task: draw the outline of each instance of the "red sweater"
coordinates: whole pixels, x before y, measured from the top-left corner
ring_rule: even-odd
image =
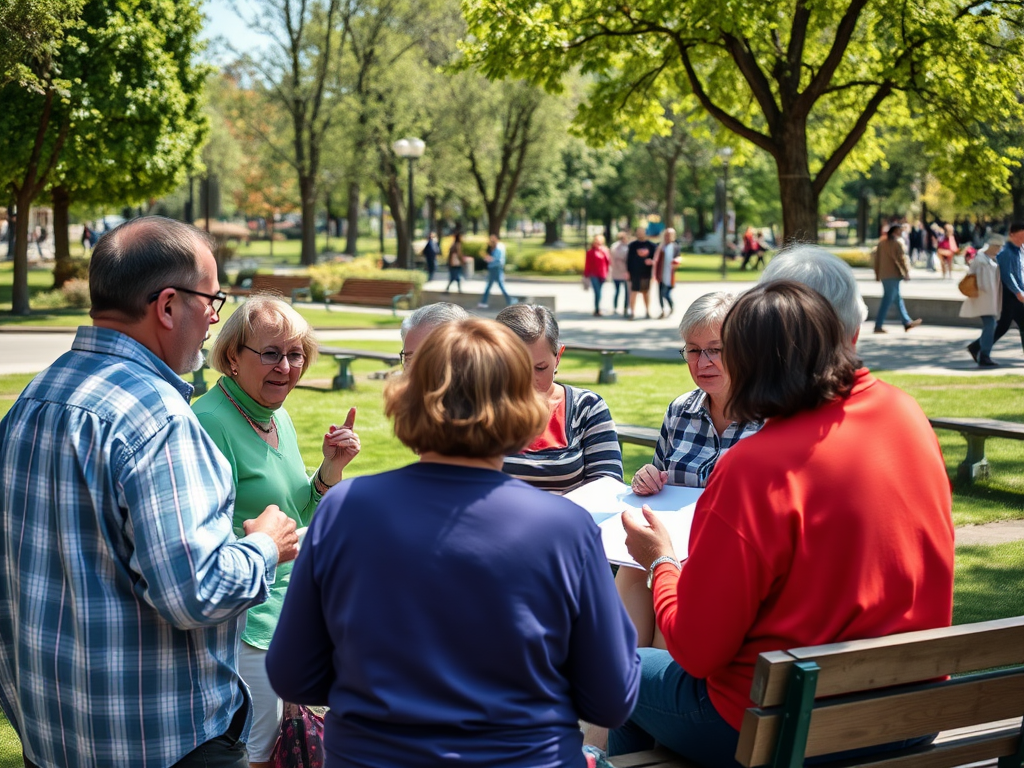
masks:
[[[610,265],[610,254],[608,250],[605,246],[597,246],[586,251],[585,258],[584,277],[596,277],[602,281],[607,279]]]
[[[656,573],[654,601],[658,622],[674,659],[693,676],[707,679],[711,701],[723,718],[738,730],[749,699],[755,661],[762,652],[949,626],[952,613],[954,543],[949,482],[935,434],[914,398],[860,370],[851,396],[787,419],[770,419],[759,433],[741,441],[721,458],[696,509],[689,545],[690,555],[677,579],[674,568],[660,567]]]

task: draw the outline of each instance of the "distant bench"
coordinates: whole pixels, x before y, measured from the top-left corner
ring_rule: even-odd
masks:
[[[985,442],[987,437],[992,437],[1015,440],[1024,440],[1024,424],[998,420],[975,418],[929,418],[932,428],[958,431],[967,440],[967,455],[963,462],[958,466],[957,479],[969,483],[989,476],[989,466],[985,453]]]
[[[1021,767],[1024,755],[1020,718],[1024,712],[1024,616],[1007,619],[761,654],[756,662],[751,694],[755,706],[745,711],[735,759],[744,767],[796,768],[804,765],[804,758],[886,744],[939,733],[933,744],[846,761],[822,763],[819,767],[859,766],[881,768]],[[662,749],[612,757],[615,768],[696,768],[693,763]]]
[[[598,379],[598,383],[607,384],[617,383],[617,375],[613,367],[613,359],[615,355],[624,354],[629,354],[630,350],[625,348],[583,344],[565,344],[565,350],[575,352],[595,352],[600,354],[601,368]]]
[[[654,449],[660,436],[660,428],[647,427],[635,425],[630,425],[616,424],[617,439],[620,444],[629,443],[643,446]]]
[[[401,362],[400,354],[365,350],[345,349],[320,345],[319,350],[321,355],[332,355],[339,364],[339,372],[332,380],[332,390],[348,390],[354,388],[354,377],[351,371],[351,363],[356,359],[368,359],[382,361],[393,367]]]
[[[415,294],[415,283],[403,280],[356,278],[346,278],[339,291],[325,297],[325,305],[329,312],[331,303],[367,306],[391,306],[394,315],[399,302],[406,301],[411,309]]]
[[[251,282],[247,287],[232,286],[224,291],[233,298],[247,297],[255,293],[264,293],[277,294],[288,298],[293,304],[299,296],[304,296],[308,302],[311,297],[311,278],[307,276],[285,275],[265,275],[257,274],[252,277]]]

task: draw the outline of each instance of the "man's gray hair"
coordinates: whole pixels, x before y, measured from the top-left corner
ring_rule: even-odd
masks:
[[[776,255],[765,268],[759,282],[763,284],[774,281],[789,280],[801,283],[815,290],[833,305],[849,339],[855,338],[868,314],[867,307],[862,298],[852,269],[847,263],[825,249],[814,245],[798,244],[787,248]]]
[[[736,299],[734,294],[722,291],[702,295],[689,305],[683,315],[679,325],[679,333],[684,342],[691,332],[717,328],[720,328],[725,318]]]
[[[470,317],[469,313],[461,306],[447,302],[437,302],[419,308],[405,318],[401,325],[400,334],[403,342],[410,331],[419,326],[424,325],[430,327],[438,326],[445,323],[467,319]]]

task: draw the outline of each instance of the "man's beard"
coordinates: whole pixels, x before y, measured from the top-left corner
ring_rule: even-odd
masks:
[[[205,359],[201,348],[194,353],[193,357],[189,359],[185,373],[193,373],[201,369],[205,363]]]

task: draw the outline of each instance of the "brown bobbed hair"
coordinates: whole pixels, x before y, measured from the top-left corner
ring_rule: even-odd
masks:
[[[791,416],[803,411],[812,410],[829,401],[849,394],[860,363],[853,351],[840,320],[832,306],[816,291],[793,281],[776,281],[757,286],[740,297],[726,316],[723,326],[723,360],[731,381],[731,393],[726,412],[736,421],[752,421]]]
[[[385,414],[393,420],[395,434],[403,444],[420,454],[430,451],[446,456],[476,458],[490,458],[518,453],[544,430],[549,418],[549,407],[534,389],[532,359],[525,345],[511,330],[493,321],[469,319],[438,325],[416,351],[416,362],[399,377],[389,381],[384,392]]]

